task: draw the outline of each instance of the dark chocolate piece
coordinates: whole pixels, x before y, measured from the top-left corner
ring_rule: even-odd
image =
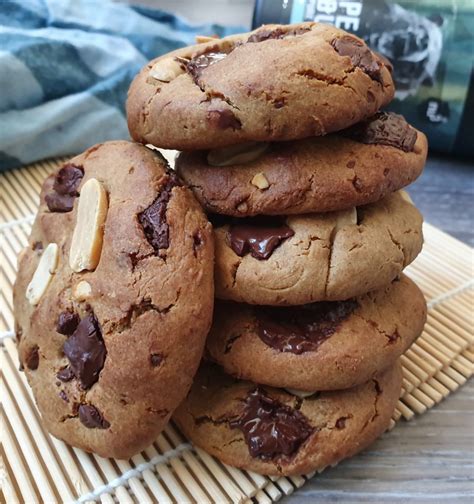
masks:
[[[65,342],[63,348],[65,354],[68,358],[74,374],[84,388],[88,389],[97,381],[104,364],[107,352],[103,341],[100,327],[95,316],[92,313],[83,318],[72,335]]]
[[[59,397],[66,402],[70,403],[69,402],[69,399],[65,391],[63,390],[62,389],[59,393]]]
[[[156,253],[161,249],[167,249],[169,246],[169,226],[166,217],[167,206],[171,196],[172,189],[177,186],[181,185],[175,173],[169,172],[166,181],[162,187],[158,196],[151,205],[138,215],[138,219],[143,229],[145,235],[148,241]]]
[[[84,175],[84,171],[82,167],[69,163],[62,167],[56,175],[53,187],[53,191],[45,195],[45,200],[49,210],[52,212],[68,212],[72,210],[74,202],[74,200],[79,194],[77,190]]]
[[[152,366],[155,367],[159,366],[163,360],[163,355],[158,353],[152,353],[150,356],[150,361]]]
[[[260,30],[256,33],[251,35],[247,40],[248,43],[256,43],[271,39],[282,39],[288,37],[301,35],[311,30],[309,27],[301,27],[291,30],[285,30],[281,28],[277,28],[273,30],[269,29],[264,29]]]
[[[58,319],[56,329],[57,332],[63,335],[69,336],[73,334],[77,327],[80,321],[79,314],[68,311],[60,313]]]
[[[381,144],[397,148],[406,152],[412,151],[417,139],[417,133],[415,129],[411,127],[401,115],[391,112],[380,112],[367,120],[359,123],[341,132],[342,135],[356,141],[367,144]]]
[[[258,216],[258,218],[238,219],[233,220],[229,230],[230,245],[233,251],[241,257],[249,253],[255,258],[260,260],[264,260],[269,258],[277,247],[285,240],[293,236],[295,232],[279,218]]]
[[[68,366],[59,370],[56,376],[60,381],[65,382],[71,381],[75,376],[73,370]]]
[[[309,423],[308,419],[300,412],[268,396],[262,388],[258,387],[249,393],[245,400],[245,406],[239,418],[230,422],[230,427],[240,429],[243,433],[251,456],[267,460],[274,459],[284,455],[289,456],[293,455],[307,438],[315,431]]]
[[[332,40],[331,44],[336,51],[342,56],[349,56],[353,65],[360,68],[363,71],[372,79],[382,83],[381,72],[381,62],[367,46],[365,43],[349,35],[346,35]]]
[[[359,305],[356,300],[346,300],[348,301],[321,302],[295,307],[282,308],[260,307],[261,313],[257,316],[258,326],[258,335],[265,344],[281,352],[290,352],[296,354],[317,350],[320,345],[336,332],[342,322],[350,316]]]
[[[36,345],[29,349],[24,363],[28,369],[32,370],[36,370],[38,368],[39,362],[39,347]]]
[[[102,415],[96,407],[92,405],[85,404],[81,404],[78,410],[79,414],[79,418],[82,424],[88,428],[93,428],[106,429],[111,426],[108,421],[104,419]]]
[[[187,72],[192,76],[194,81],[197,82],[203,70],[212,65],[220,61],[226,57],[228,53],[220,52],[209,52],[200,55],[192,59],[187,63],[186,68]]]
[[[207,118],[211,126],[221,129],[226,129],[231,128],[234,130],[240,130],[242,126],[240,121],[231,110],[227,109],[214,109],[207,112]]]

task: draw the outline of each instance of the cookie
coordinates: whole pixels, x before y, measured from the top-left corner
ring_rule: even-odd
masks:
[[[275,216],[260,216],[244,219],[217,216],[213,217],[215,229],[216,257],[215,274],[217,298],[259,305],[298,305],[320,301],[348,299],[385,286],[400,274],[404,268],[414,260],[422,246],[422,217],[403,191],[398,191],[375,203],[338,212],[279,217]]]
[[[133,139],[159,147],[182,150],[210,149],[250,141],[265,141],[288,140],[322,135],[343,129],[371,116],[393,99],[394,85],[387,62],[370,50],[362,40],[334,27],[317,23],[303,23],[291,25],[268,25],[249,33],[232,36],[177,50],[149,62],[134,80],[128,93],[127,112],[129,129]]]
[[[274,476],[304,474],[330,466],[364,449],[386,430],[400,394],[402,378],[401,367],[398,361],[394,366],[379,374],[366,383],[348,390],[316,393],[304,399],[286,391],[234,379],[221,371],[214,364],[203,364],[199,370],[190,393],[172,416],[182,431],[194,444],[229,465]]]
[[[14,292],[14,306],[20,359],[46,427],[53,435],[73,445],[106,457],[127,458],[147,446],[161,431],[174,409],[187,393],[200,360],[212,318],[213,300],[213,239],[211,226],[192,194],[168,168],[162,156],[140,145],[127,142],[110,142],[95,146],[67,163],[46,181],[42,189],[40,207],[26,249],[22,252]]]
[[[214,320],[206,345],[208,358],[222,366],[227,373],[239,378],[262,384],[305,391],[346,389],[367,381],[377,373],[391,366],[412,344],[422,331],[426,318],[426,304],[423,294],[413,281],[403,275],[386,287],[346,301],[322,302],[292,307],[276,307],[254,306],[230,302],[217,302],[214,311]]]
[[[206,151],[190,151],[180,153],[176,160],[176,169],[208,212],[240,217],[260,215],[298,214],[342,210],[378,201],[388,194],[411,183],[421,174],[427,156],[427,141],[425,135],[408,125],[401,115],[381,112],[367,121],[342,131],[323,137],[314,137],[290,142],[268,143],[250,143]]]

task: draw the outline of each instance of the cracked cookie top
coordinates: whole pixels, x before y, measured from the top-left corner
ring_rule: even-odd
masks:
[[[369,49],[362,40],[337,28],[317,23],[304,23],[293,25],[266,25],[250,33],[232,36],[177,50],[152,61],[143,68],[130,87],[127,105],[127,114],[130,133],[136,141],[153,144],[158,147],[183,150],[206,149],[237,144],[248,141],[281,141],[323,135],[346,128],[373,115],[393,98],[394,88],[390,70],[383,59]]]
[[[309,392],[317,390],[337,390],[349,388],[365,382],[376,373],[392,365],[420,334],[426,319],[426,305],[422,292],[408,277],[402,275],[389,285],[359,297],[343,301],[323,302],[291,307],[250,306],[246,304],[218,301],[215,307],[213,324],[206,343],[207,357],[222,366],[226,373],[256,383]]]
[[[262,142],[250,142],[234,146],[202,151],[181,152],[176,159],[176,169],[207,211],[238,217],[265,215],[296,214],[335,211],[375,202],[392,192],[410,184],[421,174],[427,156],[427,141],[425,135],[410,126],[401,116],[391,113],[380,113],[367,120],[343,131],[322,137],[315,137],[287,142],[266,143]]]
[[[172,416],[182,431],[192,442],[223,462],[244,469],[270,475],[284,475],[303,474],[322,469],[356,453],[370,444],[387,428],[400,393],[402,376],[400,366],[398,362],[385,371],[374,375],[364,384],[347,390],[315,393],[302,397],[287,391],[235,379],[221,371],[216,365],[207,362],[201,365],[190,393]]]
[[[259,305],[287,306],[311,303],[317,301],[331,301],[344,300],[384,286],[396,278],[415,258],[422,248],[422,217],[403,191],[396,191],[378,202],[342,211],[273,217],[255,217],[240,219],[223,216],[210,217],[213,222],[216,247],[215,285],[217,298]],[[243,226],[245,233],[239,232],[240,241],[235,239],[236,231]]]
[[[53,434],[71,444],[104,456],[129,457],[155,439],[177,405],[188,391],[203,351],[205,337],[211,322],[213,303],[213,239],[211,226],[189,189],[185,188],[161,155],[140,145],[127,142],[107,142],[93,147],[68,162],[44,182],[38,213],[26,249],[21,253],[17,280],[14,289],[14,302],[20,358],[47,429]]]

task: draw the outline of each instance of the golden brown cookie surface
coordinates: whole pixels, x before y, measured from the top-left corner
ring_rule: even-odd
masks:
[[[150,143],[158,147],[183,150],[208,149],[250,141],[269,141],[286,140],[322,135],[345,128],[371,116],[393,98],[394,88],[390,71],[380,57],[370,51],[363,41],[336,28],[318,23],[305,23],[294,25],[268,25],[249,33],[229,37],[177,50],[152,61],[143,68],[130,87],[127,104],[128,123],[132,138],[143,143]]]
[[[375,440],[387,427],[400,394],[402,379],[401,367],[399,362],[363,385],[342,391],[323,392],[304,398],[299,397],[280,389],[256,385],[251,382],[236,380],[223,373],[217,366],[207,363],[202,364],[189,395],[172,416],[182,431],[192,442],[223,462],[244,469],[270,475],[285,475],[304,474],[327,467],[362,450]]]
[[[176,160],[176,169],[208,212],[241,217],[260,215],[298,214],[341,210],[378,201],[388,194],[413,182],[421,173],[426,159],[427,143],[425,135],[409,126],[402,117],[395,114],[380,113],[364,123],[340,132],[323,137],[314,137],[290,142],[268,143],[251,143],[207,151],[181,152]]]
[[[392,365],[420,334],[426,319],[426,304],[422,293],[413,281],[403,275],[389,286],[346,301],[324,302],[292,307],[275,307],[253,306],[229,302],[217,302],[214,311],[214,321],[206,344],[208,357],[223,367],[227,373],[238,378],[272,386],[306,391],[346,389],[365,382],[377,373]]]
[[[19,355],[46,427],[51,433],[73,445],[106,456],[126,458],[141,450],[156,437],[188,390],[199,362],[212,315],[213,301],[213,240],[211,226],[192,195],[168,169],[164,158],[144,147],[127,142],[107,142],[93,147],[68,162],[45,182],[41,196],[41,204],[27,247],[21,257],[14,292],[14,303],[19,343]]]

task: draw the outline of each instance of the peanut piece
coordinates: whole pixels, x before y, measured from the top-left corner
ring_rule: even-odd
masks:
[[[94,270],[97,266],[99,262],[101,253],[103,237],[103,230],[108,208],[107,194],[101,183],[97,179],[91,178],[83,186],[80,194],[77,212],[77,219],[71,242],[69,261],[69,265],[74,272],[80,272],[84,270]]]
[[[78,283],[73,290],[73,296],[76,301],[85,301],[91,297],[92,291],[91,285],[86,281],[83,280]]]
[[[312,395],[316,393],[316,391],[304,391],[296,389],[288,388],[284,389],[291,394],[299,397],[303,399]]]
[[[26,298],[32,306],[37,305],[45,292],[57,268],[59,256],[59,251],[57,243],[50,243],[43,252],[36,269],[29,284],[28,285],[26,291]]]
[[[185,73],[185,71],[180,63],[173,58],[169,57],[160,60],[156,62],[150,70],[148,76],[160,81],[166,83],[171,81],[181,74]]]
[[[408,192],[404,191],[405,190],[400,190],[399,193],[402,198],[406,201],[412,205],[414,205],[414,203]]]
[[[201,35],[197,35],[195,38],[196,44],[206,43],[209,42],[213,41],[218,40],[219,37],[215,36],[209,36]]]
[[[246,163],[253,161],[263,154],[270,144],[266,142],[249,142],[243,144],[235,145],[228,147],[210,150],[207,156],[208,165],[220,167]]]
[[[263,173],[258,173],[252,178],[251,183],[253,185],[262,190],[263,190],[267,189],[270,185],[267,179]]]

